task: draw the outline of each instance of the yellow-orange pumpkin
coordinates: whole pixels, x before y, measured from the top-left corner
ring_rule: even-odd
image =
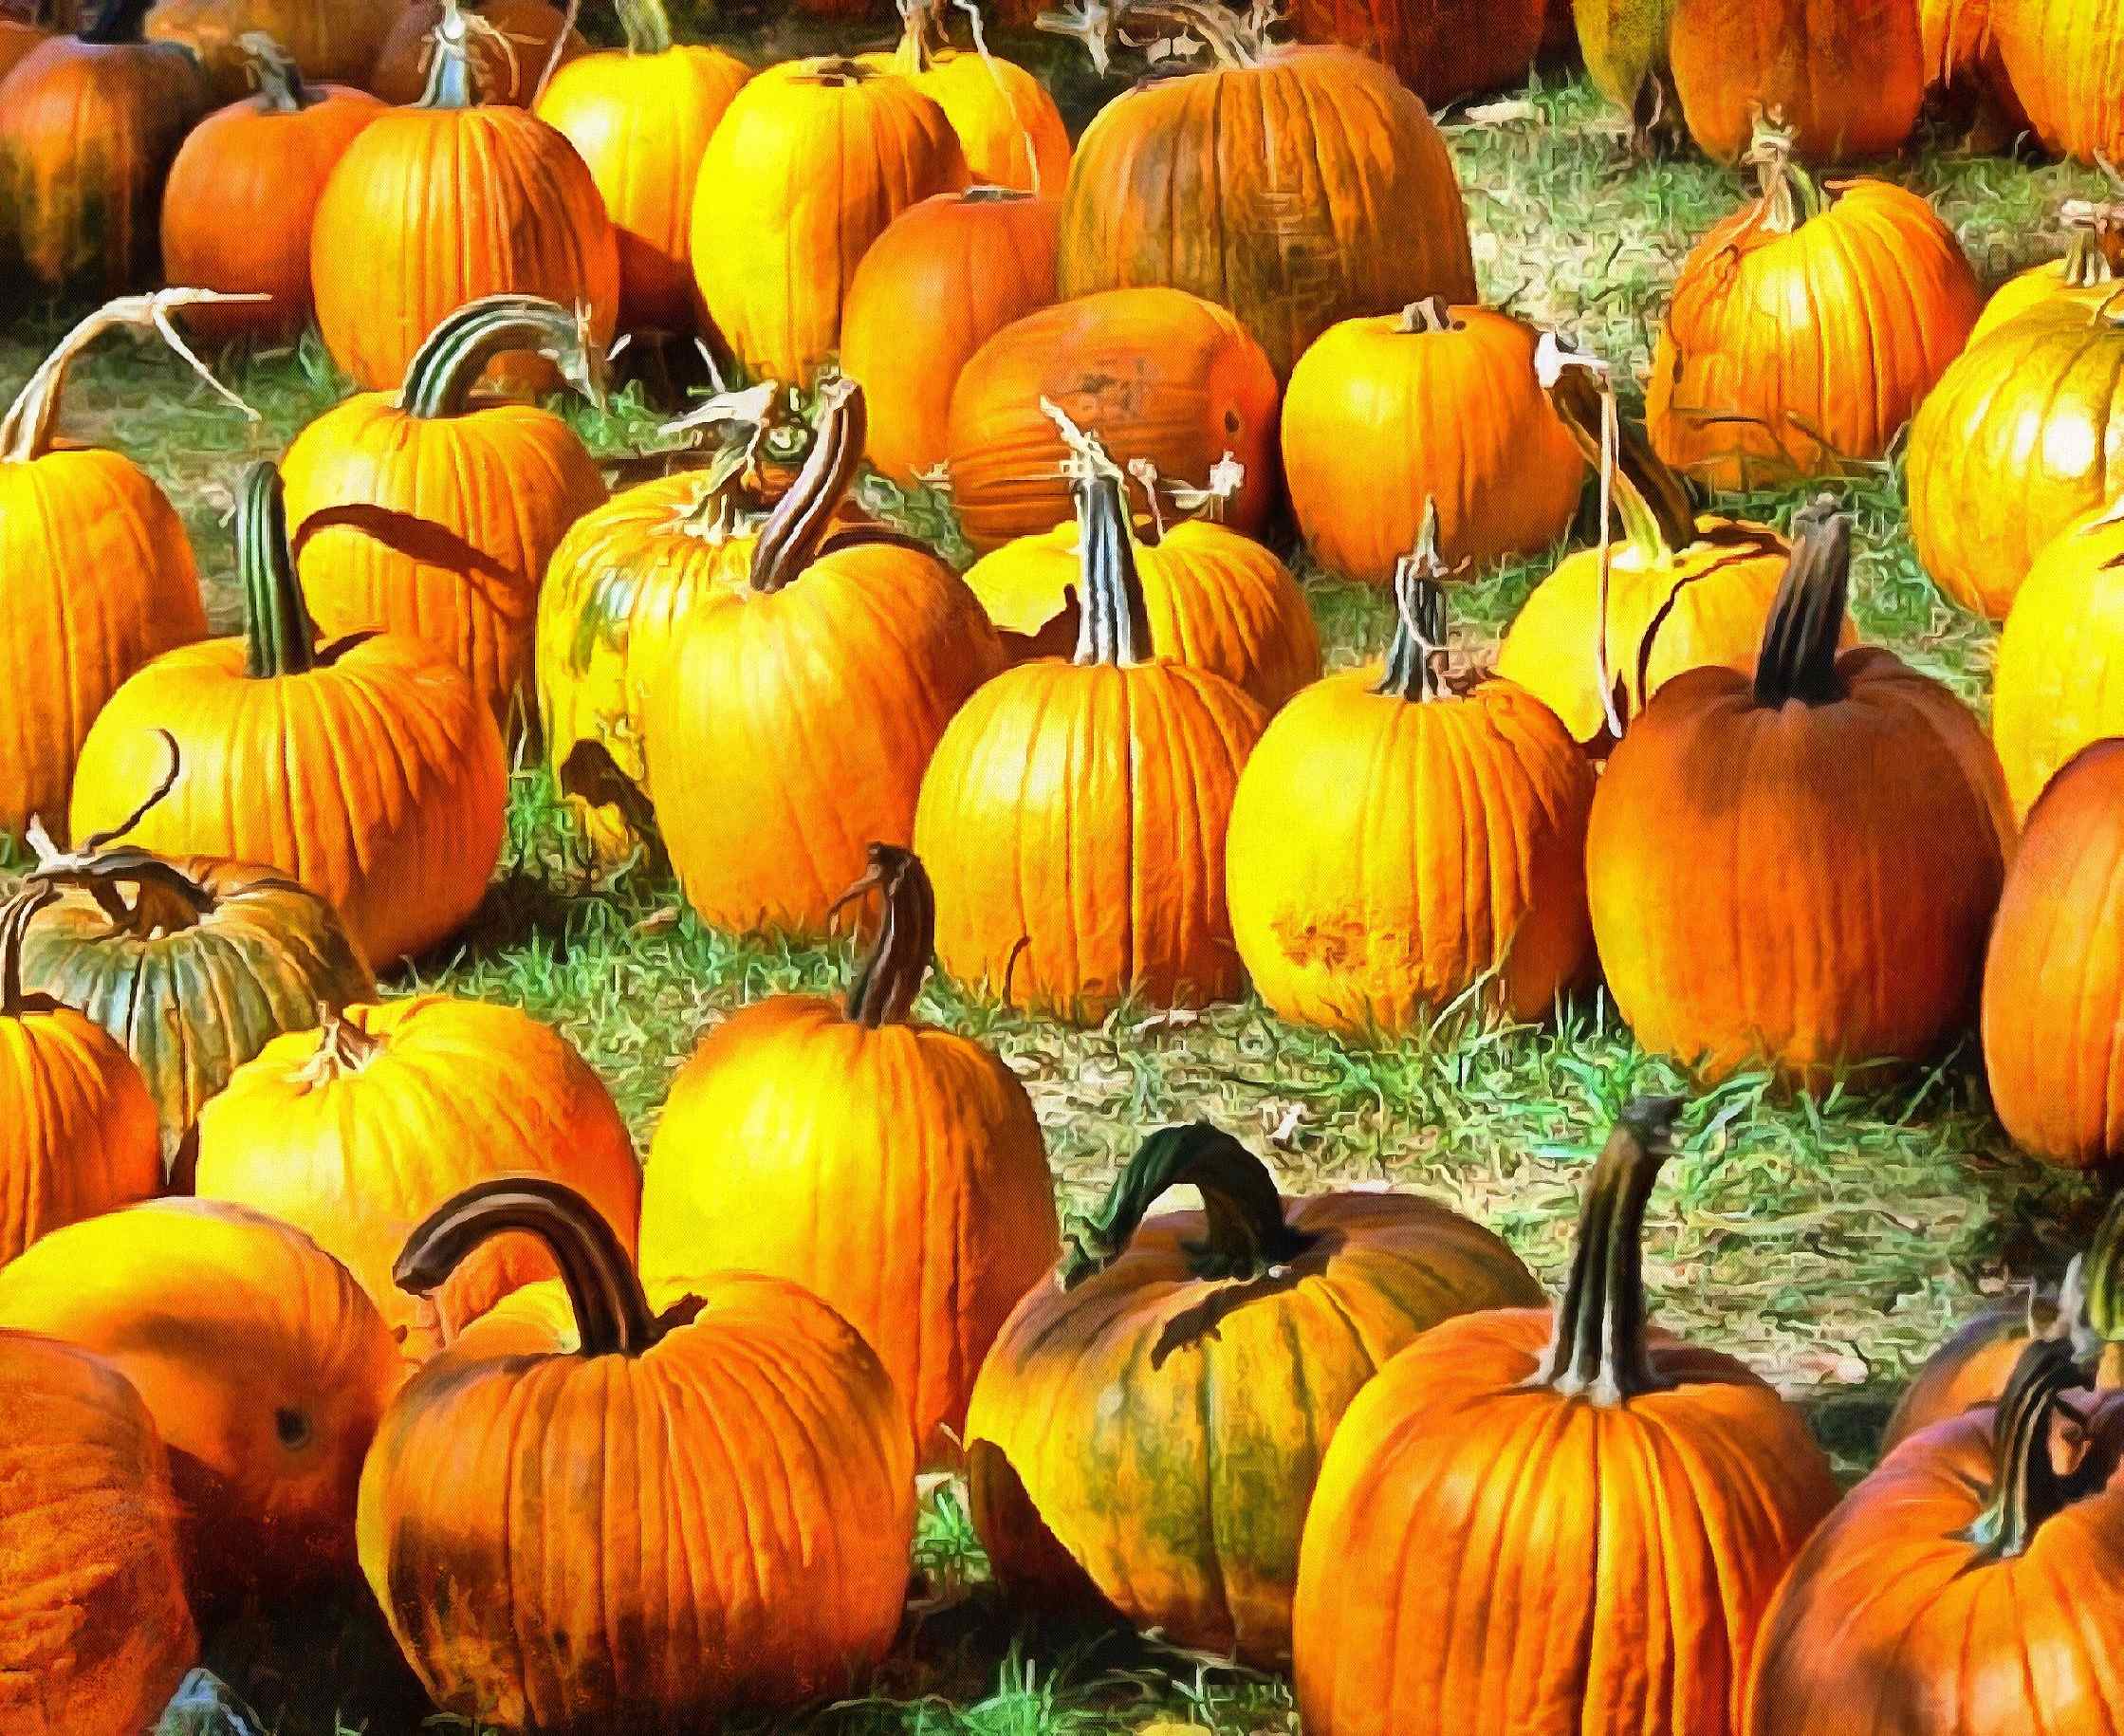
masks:
[[[1016,63],[989,51],[976,18],[975,47],[964,51],[951,46],[948,28],[952,0],[909,0],[900,7],[904,30],[895,52],[863,57],[864,62],[901,76],[940,105],[959,140],[972,182],[1059,199],[1063,190],[1071,162],[1071,141],[1059,107],[1038,77]]]

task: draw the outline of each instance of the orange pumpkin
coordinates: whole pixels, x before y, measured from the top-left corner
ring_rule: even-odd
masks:
[[[466,1191],[416,1229],[394,1269],[403,1288],[430,1294],[492,1235],[528,1233],[545,1240],[567,1287],[541,1323],[504,1318],[413,1376],[383,1421],[360,1482],[360,1551],[363,1570],[402,1650],[438,1708],[469,1721],[518,1730],[621,1730],[674,1736],[717,1727],[732,1705],[792,1705],[847,1688],[887,1651],[900,1623],[914,1520],[913,1452],[905,1413],[875,1355],[837,1314],[793,1284],[730,1271],[701,1277],[656,1315],[609,1225],[556,1181],[499,1178]]]
[[[295,526],[304,600],[321,630],[335,636],[377,629],[423,643],[465,674],[506,734],[532,713],[536,613],[546,564],[571,526],[607,498],[601,473],[575,433],[552,412],[525,403],[471,407],[472,387],[497,357],[531,349],[560,367],[564,377],[593,387],[602,361],[578,313],[535,297],[498,294],[472,302],[443,320],[412,360],[398,392],[360,394],[325,413],[295,437],[284,460],[287,510]]]
[[[0,80],[4,80],[18,63],[48,39],[50,32],[39,23],[0,14]]]
[[[223,102],[236,102],[246,93],[251,62],[244,37],[260,32],[276,42],[309,79],[349,85],[364,85],[399,6],[397,0],[157,0],[143,27],[147,39],[183,46],[196,58]]]
[[[1653,1098],[1627,1107],[1588,1178],[1571,1273],[1556,1310],[1514,1307],[1461,1315],[1435,1327],[1388,1362],[1349,1408],[1328,1447],[1303,1535],[1295,1601],[1295,1683],[1303,1728],[1320,1736],[1447,1736],[1480,1729],[1533,1736],[1631,1730],[1728,1736],[1741,1708],[1761,1615],[1793,1556],[1838,1498],[1831,1468],[1798,1413],[1737,1359],[1647,1330],[1640,1247],[1644,1216],[1679,1102]]]
[[[945,463],[951,452],[950,412],[953,388],[970,360],[996,332],[1054,301],[1059,202],[991,187],[928,198],[898,215],[864,254],[849,288],[841,327],[840,370],[862,385],[872,410],[868,456],[873,465],[905,487]]]
[[[1293,27],[1306,41],[1340,43],[1381,61],[1433,109],[1474,94],[1524,83],[1542,43],[1548,21],[1549,0],[1302,0],[1290,14]]]
[[[483,102],[530,109],[558,46],[560,65],[588,53],[588,42],[567,23],[567,14],[548,0],[464,0],[463,10],[471,27],[468,40],[471,74]],[[369,78],[370,88],[388,102],[404,105],[418,102],[429,81],[429,44],[450,9],[442,0],[410,0],[397,14],[381,46]]]
[[[2124,160],[2124,26],[2115,9],[2103,0],[1994,0],[1992,26],[2004,73],[2043,146],[2089,164]]]
[[[1072,161],[1069,133],[1053,97],[1033,72],[988,50],[976,12],[975,43],[971,52],[951,46],[948,28],[951,0],[905,0],[900,9],[904,26],[900,42],[893,54],[863,56],[864,63],[899,75],[940,105],[959,140],[973,182],[1059,199]]]
[[[2099,202],[2074,199],[2062,202],[2058,215],[2070,236],[2065,254],[2057,260],[2030,268],[2001,285],[1987,300],[1969,337],[1970,345],[1980,342],[2022,313],[2060,296],[2098,306],[2116,291],[2115,257],[2124,250],[2124,201]]]

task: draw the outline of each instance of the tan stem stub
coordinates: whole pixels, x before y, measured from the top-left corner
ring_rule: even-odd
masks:
[[[357,1024],[341,1009],[320,1004],[319,1045],[296,1076],[307,1085],[323,1085],[360,1072],[384,1051],[386,1042]]]

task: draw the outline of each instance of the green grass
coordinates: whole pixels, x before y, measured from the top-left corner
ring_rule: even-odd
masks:
[[[1992,1118],[1968,1044],[1931,1072],[1806,1101],[1743,1079],[1697,1099],[1652,1213],[1648,1282],[1663,1324],[1742,1356],[1799,1402],[1847,1476],[1868,1463],[1884,1413],[1912,1369],[1962,1316],[2032,1276],[2055,1274],[2093,1220],[2093,1185],[2017,1158]],[[1093,1031],[1065,1029],[931,985],[921,1011],[991,1042],[1020,1074],[1041,1112],[1064,1203],[1083,1207],[1146,1130],[1176,1117],[1210,1117],[1266,1154],[1294,1191],[1380,1180],[1431,1192],[1495,1226],[1545,1281],[1559,1276],[1582,1172],[1611,1116],[1635,1092],[1680,1087],[1672,1069],[1639,1053],[1599,997],[1568,1007],[1545,1028],[1495,1028],[1449,1020],[1419,1040],[1358,1047],[1280,1024],[1254,1001],[1169,1021],[1125,1009]],[[645,1143],[673,1070],[716,1020],[762,994],[837,985],[848,965],[844,949],[789,948],[705,931],[664,880],[638,869],[605,884],[587,872],[542,773],[518,775],[505,870],[458,949],[390,985],[507,1000],[561,1027],[597,1065]],[[1741,196],[1737,176],[1696,160],[1640,162],[1587,89],[1550,77],[1509,100],[1447,118],[1468,196],[1485,294],[1567,332],[1640,379],[1667,287],[1690,241]],[[964,1512],[947,1490],[930,1498],[916,1565],[934,1602],[864,1698],[774,1729],[1044,1735],[1133,1730],[1160,1718],[1229,1733],[1294,1728],[1282,1685],[1112,1635],[1023,1626],[986,1586]],[[117,345],[78,370],[65,429],[133,453],[171,490],[194,537],[216,622],[232,622],[227,492],[245,460],[271,453],[342,390],[324,358],[311,344],[235,365],[229,378],[263,416],[246,425],[173,363]],[[214,1636],[212,1661],[288,1736],[416,1728],[419,1709],[383,1638],[357,1609],[336,1608],[271,1627],[239,1625]],[[1862,538],[1853,607],[1862,629],[1985,708],[1994,634],[1944,601],[1920,571],[1904,527],[1894,462],[1840,485]],[[2097,187],[2092,174],[1927,151],[1887,170],[1933,194],[1988,279],[2057,252],[2056,201]],[[1335,664],[1377,655],[1390,626],[1384,600],[1301,563]],[[1552,562],[1515,563],[1454,593],[1464,639],[1476,650],[1491,639]],[[20,379],[67,320],[53,308],[20,319],[0,340],[0,380]],[[655,417],[628,399],[601,419],[572,412],[606,457],[637,452]],[[1783,523],[1814,489],[1747,497],[1739,509]],[[933,501],[895,508],[933,529]],[[1088,84],[1072,71],[1071,107],[1081,115]]]

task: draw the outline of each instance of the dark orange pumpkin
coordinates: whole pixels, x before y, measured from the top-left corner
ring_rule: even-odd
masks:
[[[245,93],[250,62],[243,38],[261,32],[279,44],[308,79],[346,85],[364,86],[401,0],[157,0],[144,24],[147,38],[180,45],[194,53],[224,102],[236,102]]]
[[[1292,25],[1306,41],[1340,43],[1381,61],[1433,109],[1474,94],[1524,83],[1543,42],[1550,9],[1548,0],[1299,0],[1291,12]]]
[[[471,75],[482,102],[531,108],[557,46],[563,66],[588,52],[589,44],[568,24],[566,12],[547,0],[463,0],[463,10],[471,28],[468,39]],[[403,105],[418,102],[427,85],[430,67],[430,42],[449,10],[443,0],[411,0],[397,16],[379,49],[368,81],[370,88],[388,102]]]

